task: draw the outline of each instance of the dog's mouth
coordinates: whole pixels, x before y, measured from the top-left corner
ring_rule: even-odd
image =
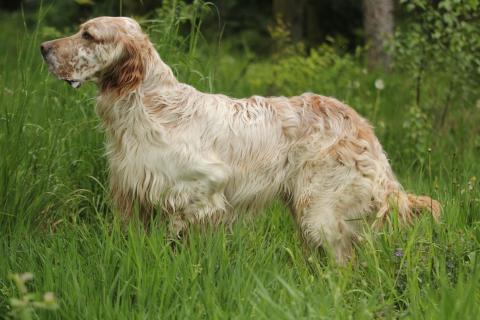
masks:
[[[62,76],[62,72],[57,71],[58,67],[58,63],[55,57],[51,57],[51,55],[47,55],[42,53],[43,58],[45,62],[47,65],[49,72],[53,74],[60,80],[67,82],[72,88],[76,89],[80,87],[82,85],[83,81],[77,79],[73,79],[69,77]]]
[[[69,79],[61,79],[65,81],[69,84],[69,85],[75,89],[79,88],[82,84],[83,83],[79,80]]]

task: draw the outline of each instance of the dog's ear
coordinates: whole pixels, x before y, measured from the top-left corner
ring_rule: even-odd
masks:
[[[119,60],[111,67],[109,71],[104,74],[101,81],[101,87],[102,91],[114,91],[119,95],[123,95],[136,89],[140,85],[143,80],[145,72],[145,63],[143,59],[143,51],[145,47],[141,45],[141,41],[136,41],[132,39],[122,39],[123,45],[123,51]]]

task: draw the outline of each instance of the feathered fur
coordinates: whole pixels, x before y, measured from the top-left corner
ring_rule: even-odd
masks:
[[[372,218],[379,227],[393,209],[397,207],[400,221],[408,223],[425,209],[438,219],[440,212],[439,203],[426,196],[419,197],[406,193],[395,177],[384,152],[370,125],[352,109],[336,99],[309,93],[294,97],[264,97],[256,96],[246,99],[236,99],[224,95],[203,93],[177,80],[170,69],[161,59],[136,22],[127,18],[100,17],[85,23],[80,33],[90,29],[98,40],[88,61],[103,61],[101,66],[94,65],[86,71],[74,66],[76,81],[94,80],[99,84],[98,111],[106,132],[106,147],[111,179],[110,188],[120,216],[127,222],[131,217],[133,203],[137,200],[147,219],[152,207],[159,206],[169,219],[172,233],[177,234],[191,224],[205,221],[228,222],[245,212],[258,212],[267,203],[276,197],[282,198],[292,210],[304,237],[315,247],[327,242],[338,261],[344,261],[350,255],[352,244],[360,229],[357,220]],[[61,43],[73,43],[76,38],[48,43],[59,51],[69,52]],[[65,78],[65,73],[52,68],[53,72]],[[81,49],[71,50],[74,57]],[[58,53],[54,60],[61,60]]]

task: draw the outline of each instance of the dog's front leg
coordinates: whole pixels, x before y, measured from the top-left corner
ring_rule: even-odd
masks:
[[[110,187],[110,191],[115,213],[119,217],[122,224],[127,225],[131,219],[133,214],[134,203],[134,199],[130,192],[119,189],[116,185],[112,184]]]
[[[134,214],[138,212],[138,216],[142,223],[144,224],[145,228],[148,228],[151,219],[153,215],[154,208],[152,204],[145,200],[142,200],[137,197],[133,196],[132,191],[124,190],[114,183],[111,183],[110,188],[111,197],[113,204],[115,214],[119,217],[121,222],[124,226],[128,225]]]
[[[226,213],[231,211],[225,195],[225,190],[227,182],[231,175],[231,171],[228,165],[217,159],[207,158],[198,154],[190,153],[188,159],[183,158],[185,166],[179,169],[181,173],[165,199],[164,212],[167,213],[169,221],[169,233],[171,238],[178,238],[185,234],[189,225],[196,224],[218,224],[226,219]]]

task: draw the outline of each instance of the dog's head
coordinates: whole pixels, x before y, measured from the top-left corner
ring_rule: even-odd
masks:
[[[79,32],[69,37],[48,41],[41,44],[41,53],[48,66],[49,70],[60,79],[68,82],[72,87],[77,88],[84,82],[90,80],[96,81],[100,86],[102,90],[114,89],[129,90],[137,86],[143,79],[145,71],[144,53],[150,49],[148,38],[142,31],[138,23],[133,19],[122,17],[99,17],[90,20],[81,25]]]

